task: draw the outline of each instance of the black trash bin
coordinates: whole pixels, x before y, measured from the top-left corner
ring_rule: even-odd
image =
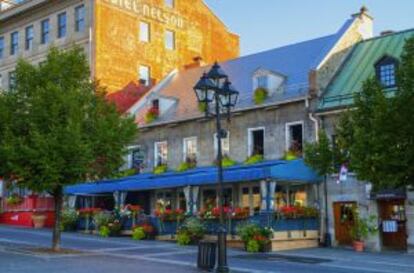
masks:
[[[198,254],[197,267],[201,269],[210,271],[214,269],[216,262],[216,250],[217,244],[216,242],[208,241],[200,241],[198,247]]]

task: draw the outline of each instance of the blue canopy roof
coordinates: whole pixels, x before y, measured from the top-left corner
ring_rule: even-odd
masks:
[[[217,183],[217,167],[200,167],[195,169],[180,173],[174,172],[168,172],[160,175],[150,174],[141,174],[119,179],[107,180],[90,183],[86,183],[65,187],[65,193],[71,195],[94,194],[105,193],[119,191],[139,191],[183,187],[191,185],[194,186],[208,185]],[[239,165],[231,167],[225,169],[223,175],[224,183],[232,183],[254,181],[265,179],[273,179],[283,181],[309,183],[315,183],[320,179],[315,172],[304,164],[303,159],[288,161],[280,160],[266,161],[251,165]]]

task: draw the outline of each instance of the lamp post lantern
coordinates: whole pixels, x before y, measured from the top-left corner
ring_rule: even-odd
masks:
[[[226,137],[226,133],[221,126],[221,118],[223,113],[225,113],[229,121],[231,111],[237,103],[239,92],[233,88],[227,76],[216,61],[208,73],[204,73],[194,88],[199,104],[202,104],[206,117],[213,116],[215,117],[216,126],[217,148],[218,181],[217,186],[220,216],[219,215],[220,226],[217,239],[218,241],[218,262],[216,272],[223,273],[230,272],[227,263],[227,256],[226,241],[227,233],[224,221],[224,212],[223,207],[224,203],[223,192],[223,177],[222,154],[222,146],[221,139]]]

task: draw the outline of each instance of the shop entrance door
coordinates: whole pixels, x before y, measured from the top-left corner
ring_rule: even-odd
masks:
[[[356,208],[356,202],[335,202],[333,208],[334,206],[335,228],[335,238],[339,245],[352,245],[352,240],[350,232],[351,228],[354,224],[354,219],[353,212]]]
[[[382,236],[382,241],[383,247],[387,249],[400,250],[407,250],[407,240],[406,219],[405,210],[404,199],[398,199],[396,200],[384,200],[378,201],[379,207],[379,215],[381,226],[380,232]]]

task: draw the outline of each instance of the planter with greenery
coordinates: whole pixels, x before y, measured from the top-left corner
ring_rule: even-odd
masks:
[[[162,174],[166,172],[167,172],[168,168],[167,164],[162,164],[157,166],[156,166],[153,171],[154,174]]]
[[[205,228],[201,221],[195,217],[190,217],[192,218],[187,218],[179,228],[177,232],[177,244],[182,245],[196,244],[197,243],[202,239],[205,233]]]
[[[246,159],[244,163],[246,165],[252,165],[260,162],[264,160],[264,159],[263,155],[255,154],[257,155],[253,155]]]
[[[62,211],[62,213],[61,218],[62,216],[61,223],[61,230],[64,231],[72,231],[76,230],[76,227],[78,219],[78,214],[76,210],[67,208]]]
[[[24,200],[20,195],[13,193],[13,194],[6,198],[6,201],[7,205],[16,206],[22,204]]]
[[[159,116],[159,109],[154,107],[151,107],[147,112],[145,115],[145,123],[149,124],[150,123],[154,122]]]
[[[268,90],[265,88],[259,87],[254,91],[254,95],[253,99],[256,105],[258,105],[264,103],[266,99],[267,99],[269,94],[268,95]]]
[[[237,233],[244,242],[246,251],[251,252],[267,252],[271,250],[271,239],[273,236],[273,230],[270,228],[265,227],[265,228],[261,227],[254,223],[243,223],[237,226]]]
[[[45,224],[47,217],[45,214],[40,213],[36,213],[32,215],[32,219],[34,227],[35,228],[43,228]]]
[[[188,170],[196,168],[197,164],[196,160],[190,159],[185,160],[187,161],[182,162],[176,170],[178,172],[184,172]]]
[[[360,252],[364,251],[365,245],[365,241],[369,236],[377,233],[378,229],[378,223],[377,219],[375,215],[371,215],[364,218],[361,217],[359,212],[356,208],[353,212],[354,223],[350,230],[350,234],[353,241],[353,246],[355,251]]]

